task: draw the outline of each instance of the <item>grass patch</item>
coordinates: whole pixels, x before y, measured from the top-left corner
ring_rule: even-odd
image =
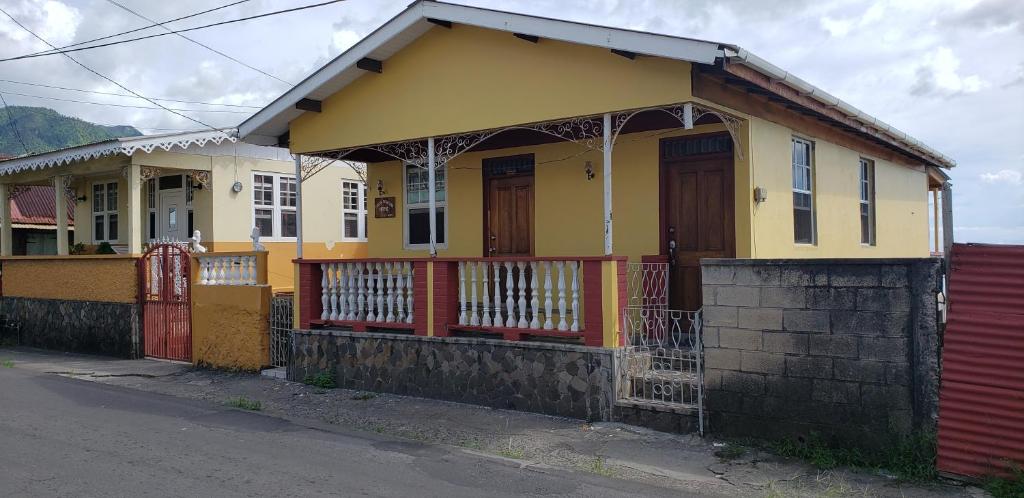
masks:
[[[321,372],[314,376],[308,375],[302,380],[304,384],[326,389],[333,389],[337,387],[337,384],[333,375],[326,372]]]
[[[363,392],[355,395],[350,399],[364,401],[373,399],[379,396],[375,393],[367,392]]]
[[[936,442],[934,434],[926,433],[916,433],[903,438],[881,451],[867,452],[854,448],[846,448],[831,446],[820,435],[812,433],[809,437],[800,439],[790,439],[769,443],[766,449],[782,456],[804,460],[817,468],[826,470],[838,467],[847,467],[889,472],[901,480],[914,481],[924,481],[933,480],[936,476],[935,460],[936,452]]]
[[[243,396],[240,396],[235,398],[231,398],[225,403],[229,406],[246,410],[255,411],[260,411],[262,407],[261,401],[256,400],[251,400]]]
[[[1008,477],[988,477],[983,480],[982,485],[983,489],[989,493],[995,498],[1017,498],[1024,497],[1024,469],[1018,466],[1013,466],[1010,471],[1011,475]]]
[[[514,459],[522,459],[524,456],[524,451],[520,448],[513,446],[513,440],[510,436],[507,446],[499,451],[499,454],[504,457]]]
[[[3,360],[0,364],[3,368],[13,368],[14,366],[14,361],[9,359],[5,360]]]
[[[722,461],[729,461],[737,459],[743,456],[747,453],[747,449],[745,446],[735,443],[727,443],[727,445],[718,449],[713,454]]]
[[[588,471],[592,473],[600,475],[606,477],[613,477],[614,473],[612,469],[608,468],[605,464],[603,457],[598,456],[594,458],[594,459],[586,469]]]

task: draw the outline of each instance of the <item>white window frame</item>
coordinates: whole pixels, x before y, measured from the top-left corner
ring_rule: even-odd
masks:
[[[875,246],[877,242],[876,217],[876,170],[874,160],[862,157],[859,160],[858,177],[859,175],[858,190],[858,196],[859,200],[857,213],[858,217],[859,237],[862,245],[869,246]],[[860,226],[861,221],[861,208],[866,205],[868,209],[868,232],[869,240],[865,242],[863,239],[863,227]],[[868,177],[864,176],[867,171]]]
[[[818,240],[817,235],[816,217],[817,213],[816,206],[816,198],[814,194],[816,177],[815,144],[813,141],[799,137],[793,136],[791,142],[790,152],[791,158],[791,179],[792,193],[806,194],[810,196],[811,238],[810,242],[799,242],[794,239],[795,245],[812,246],[817,245]],[[803,144],[807,146],[808,154],[808,165],[797,165],[793,153],[793,145],[798,143]],[[796,187],[796,177],[795,171],[797,167],[808,170],[808,182],[807,189],[801,189]],[[794,215],[793,221],[795,226],[796,220]],[[794,203],[793,211],[796,207]]]
[[[403,248],[407,250],[430,250],[430,243],[418,244],[410,244],[409,239],[409,212],[414,209],[429,209],[429,202],[408,203],[408,176],[407,172],[410,167],[419,167],[410,163],[404,163],[402,170],[403,220]],[[448,247],[449,235],[449,211],[447,208],[447,202],[450,193],[447,187],[448,183],[448,177],[447,164],[439,169],[444,175],[444,182],[445,200],[441,201],[436,201],[436,209],[444,209],[444,215],[443,238],[445,242],[436,244],[436,249],[445,249]],[[422,171],[426,172],[425,167]]]
[[[249,197],[250,199],[251,228],[256,226],[256,209],[272,209],[272,236],[261,235],[261,240],[276,241],[295,241],[297,237],[293,236],[285,237],[281,235],[282,226],[281,217],[281,212],[296,212],[298,206],[281,206],[281,194],[280,181],[282,178],[295,179],[295,175],[291,174],[262,171],[253,171],[250,177],[252,193]],[[268,176],[272,177],[272,207],[264,206],[257,206],[254,197],[256,192],[255,185],[255,175],[264,176]]]
[[[357,180],[343,179],[341,187],[342,192],[341,219],[341,240],[348,242],[367,242],[366,232],[367,216],[368,211],[367,206],[366,184]],[[356,215],[357,223],[357,237],[346,237],[345,224],[345,215],[353,213]],[[356,200],[357,206],[355,209],[347,208],[345,200],[347,189],[350,184],[356,186]]]
[[[95,196],[93,199],[93,203],[90,207],[90,225],[92,233],[92,240],[95,245],[104,242],[115,244],[118,242],[121,231],[122,221],[119,216],[118,207],[120,200],[121,189],[117,180],[93,181],[91,187],[91,195],[96,196],[96,186],[99,185],[103,187],[103,199],[104,211],[95,211]],[[118,238],[109,239],[110,227],[110,215],[117,215],[118,225]],[[107,205],[109,198],[109,193],[108,188],[111,183],[117,186],[117,197],[112,210],[111,206]],[[103,224],[104,238],[98,238],[95,229],[96,216],[103,216]]]

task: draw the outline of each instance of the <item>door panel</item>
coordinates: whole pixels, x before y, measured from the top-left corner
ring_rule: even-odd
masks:
[[[695,310],[701,307],[700,258],[729,258],[735,256],[733,161],[731,155],[718,155],[707,157],[697,157],[663,163],[665,187],[664,192],[666,243],[675,243],[674,257],[672,263],[670,287],[670,302],[673,309]]]
[[[497,178],[489,180],[488,191],[489,204],[487,217],[488,227],[487,231],[489,256],[530,256],[533,252],[533,223],[534,217],[533,176],[519,176],[508,178]]]

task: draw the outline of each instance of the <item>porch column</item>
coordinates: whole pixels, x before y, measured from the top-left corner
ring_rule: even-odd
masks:
[[[127,180],[127,208],[128,210],[127,223],[120,224],[127,230],[125,239],[128,249],[128,254],[140,254],[142,251],[143,229],[142,214],[141,210],[142,202],[142,191],[141,166],[133,164],[128,166],[127,175],[123,175]]]
[[[610,113],[604,113],[603,120],[603,190],[604,248],[604,255],[613,255],[612,232],[612,160],[611,117]]]
[[[296,183],[296,259],[303,259],[303,238],[302,211],[303,207],[302,194],[302,182],[301,159],[301,154],[295,154],[294,160]]]
[[[436,162],[434,144],[434,137],[428,137],[428,186],[429,226],[430,236],[429,240],[430,246],[430,256],[436,256],[436,194],[435,190],[436,174],[435,170]]]
[[[67,198],[66,194],[67,184],[70,180],[70,177],[66,175],[61,175],[53,177],[53,183],[55,195],[56,242],[57,255],[69,255],[68,230],[67,205]]]
[[[10,201],[10,190],[12,186],[8,183],[0,183],[0,256],[11,256],[13,245],[12,236],[13,238]]]

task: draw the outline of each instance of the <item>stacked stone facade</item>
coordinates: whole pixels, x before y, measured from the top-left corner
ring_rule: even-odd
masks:
[[[930,429],[936,417],[938,374],[938,337],[936,323],[936,294],[941,270],[938,260],[843,260],[706,260],[702,261],[706,391],[711,433],[772,438],[802,436],[815,432],[826,437],[864,445],[881,444],[919,428]]]
[[[41,299],[17,297],[1,297],[0,302],[0,313],[20,326],[15,339],[21,345],[69,352],[92,353],[128,358],[137,358],[141,356],[141,330],[139,306],[133,303],[126,303]]]

